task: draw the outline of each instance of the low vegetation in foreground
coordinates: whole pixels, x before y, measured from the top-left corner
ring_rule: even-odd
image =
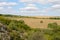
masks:
[[[18,20],[20,21],[15,20],[11,20],[4,17],[5,16],[0,16],[0,40],[60,40],[60,24],[59,26],[56,22],[54,23],[50,23],[48,24],[48,28],[46,29],[34,28],[30,28],[30,26],[26,24],[25,24],[24,20]],[[43,21],[40,21],[40,23],[43,23]]]

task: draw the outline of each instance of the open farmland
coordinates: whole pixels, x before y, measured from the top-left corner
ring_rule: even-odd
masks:
[[[37,17],[37,18],[22,18],[22,17],[21,18],[15,18],[15,17],[8,17],[9,19],[12,19],[12,20],[24,20],[27,25],[29,25],[30,27],[32,27],[32,28],[47,28],[48,25],[48,23],[54,23],[55,22],[58,23],[60,25],[60,20],[55,20],[55,19],[42,19],[42,17]],[[49,17],[43,17],[43,18],[49,18]],[[43,21],[43,23],[40,22]],[[41,19],[40,19],[41,18]]]

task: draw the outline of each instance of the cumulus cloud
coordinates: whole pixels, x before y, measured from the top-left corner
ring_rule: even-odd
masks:
[[[3,10],[5,8],[1,7],[0,6],[0,10]]]
[[[0,2],[0,6],[14,6],[18,4],[15,2]]]
[[[36,4],[27,4],[27,6],[23,8],[20,8],[21,11],[35,11],[40,10],[34,5]]]
[[[9,6],[14,6],[18,4],[15,2],[9,2],[5,4]]]
[[[14,14],[14,15],[18,13],[18,12],[11,7],[3,8],[5,7],[0,7],[0,14]]]
[[[0,0],[0,2],[6,1],[8,0]]]
[[[60,8],[60,5],[56,4],[57,5],[53,5],[52,8]]]
[[[13,7],[9,6],[6,8],[10,9]]]
[[[59,2],[60,4],[60,0],[18,0],[21,2],[28,2],[29,4],[29,2],[33,3],[34,2],[43,4],[50,3],[58,3]]]
[[[32,3],[36,2],[37,3],[45,3],[47,1],[45,0],[18,0],[21,2]]]
[[[52,10],[54,9],[55,10],[60,9],[60,5],[56,4],[58,5],[54,5],[47,9]]]
[[[6,1],[2,2],[4,1],[0,2],[0,13],[7,14],[12,14],[17,13],[16,10],[13,9],[12,6],[16,6],[18,4],[15,2],[4,2]],[[2,0],[0,0],[0,1],[1,1]]]
[[[59,15],[60,17],[60,5],[57,4],[52,6],[51,7],[46,9],[46,11],[51,13],[55,15]]]
[[[27,4],[27,6],[23,8],[19,8],[20,12],[19,10],[20,15],[24,15],[24,16],[28,15],[29,16],[33,16],[34,15],[35,16],[40,15],[44,15],[42,14],[46,11],[45,10],[41,10],[37,7],[36,6],[35,4]]]

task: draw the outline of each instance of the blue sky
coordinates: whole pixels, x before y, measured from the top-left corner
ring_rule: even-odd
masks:
[[[0,14],[10,14],[17,15],[30,16],[60,16],[60,0],[0,0]]]

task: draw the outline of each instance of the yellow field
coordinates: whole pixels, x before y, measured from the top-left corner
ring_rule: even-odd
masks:
[[[16,18],[12,17],[11,19],[16,20],[24,20],[26,24],[33,28],[47,28],[49,22],[50,23],[54,23],[55,22],[59,24],[60,26],[60,20],[48,19],[42,19],[30,18]],[[43,21],[43,23],[40,23],[40,21]]]

